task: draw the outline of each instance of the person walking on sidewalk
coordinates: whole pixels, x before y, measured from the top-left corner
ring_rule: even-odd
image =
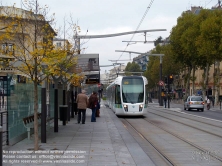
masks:
[[[211,102],[209,98],[207,98],[207,110],[211,109],[210,108],[210,104]]]
[[[77,96],[76,103],[77,101],[78,115],[78,123],[80,123],[81,119],[81,114],[82,116],[82,124],[85,124],[86,110],[88,103],[88,98],[86,94],[85,95],[85,90],[82,90],[82,93],[78,94]]]
[[[97,94],[94,90],[89,99],[89,108],[92,109],[91,122],[96,122],[96,112],[98,101],[98,99]]]

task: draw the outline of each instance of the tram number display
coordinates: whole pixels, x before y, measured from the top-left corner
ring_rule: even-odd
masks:
[[[132,78],[130,79],[127,78],[123,79],[123,80],[122,84],[125,85],[143,85],[143,80],[139,78],[140,79],[136,78]]]

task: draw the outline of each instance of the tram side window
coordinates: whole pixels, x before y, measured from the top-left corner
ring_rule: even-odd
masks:
[[[121,104],[120,91],[120,85],[116,85],[115,92],[115,104]]]

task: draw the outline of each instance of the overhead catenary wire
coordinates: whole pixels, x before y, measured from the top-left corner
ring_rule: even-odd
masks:
[[[137,31],[140,27],[143,21],[146,16],[154,1],[155,0],[151,0],[151,1],[148,6],[144,14],[137,27],[136,30]],[[126,50],[129,45],[129,44],[133,39],[135,35],[136,34],[133,34],[130,40],[127,44],[124,50],[125,52]],[[118,59],[118,60],[122,57],[123,53],[122,53]]]

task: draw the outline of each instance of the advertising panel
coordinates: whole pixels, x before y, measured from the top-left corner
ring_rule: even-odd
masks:
[[[77,62],[77,68],[81,70],[82,72],[91,71],[98,71],[100,70],[99,65],[99,54],[80,54],[76,57],[78,57]]]

